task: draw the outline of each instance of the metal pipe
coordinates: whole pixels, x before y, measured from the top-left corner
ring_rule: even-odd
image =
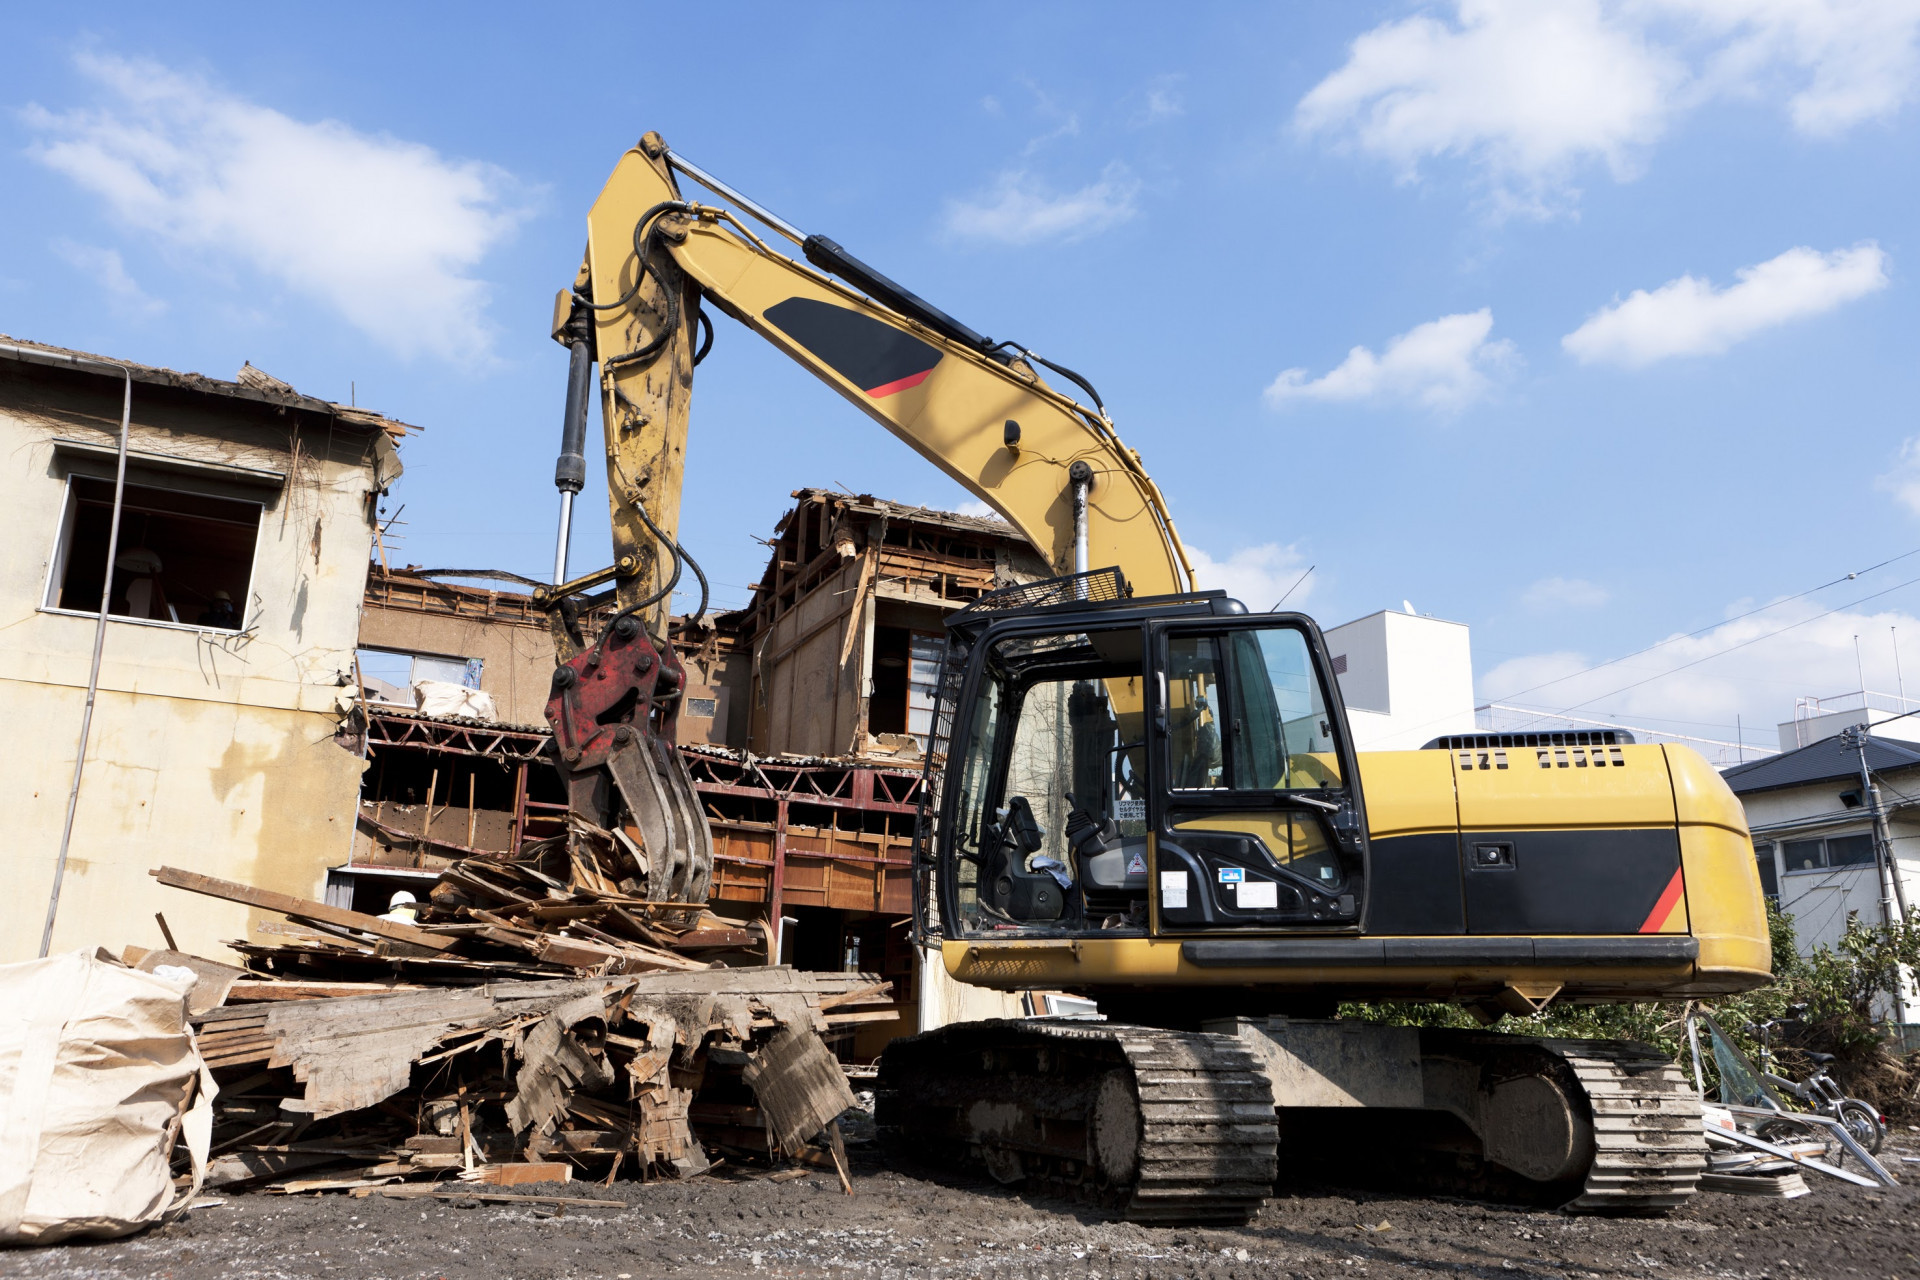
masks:
[[[553,578],[556,587],[565,581],[570,541],[570,528],[574,493],[563,490],[561,496]]]
[[[570,334],[570,358],[561,447],[556,466],[554,482],[561,496],[553,578],[555,586],[565,582],[570,540],[573,499],[584,487],[585,471],[584,446],[593,357],[587,318],[584,312],[578,312],[568,323]]]
[[[737,205],[746,212],[797,244],[804,244],[807,235],[792,225],[786,222],[711,175],[698,168],[671,149],[667,149],[664,157],[668,165],[689,177],[696,182]]]
[[[1089,569],[1089,497],[1093,479],[1092,469],[1085,460],[1077,460],[1071,464],[1069,472],[1072,512],[1074,548],[1073,573],[1086,573]]]
[[[27,362],[117,372],[123,377],[123,408],[117,451],[115,485],[104,576],[85,700],[77,744],[75,767],[64,818],[52,887],[38,955],[43,959],[49,954],[77,810],[100,675],[123,503],[130,428],[132,376],[128,365],[0,343],[0,354]]]

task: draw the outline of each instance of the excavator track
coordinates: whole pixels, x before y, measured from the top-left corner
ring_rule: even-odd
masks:
[[[1239,1020],[1236,1036],[1254,1050],[1269,1073],[1289,1167],[1302,1175],[1431,1194],[1523,1199],[1580,1212],[1660,1215],[1692,1197],[1708,1164],[1699,1097],[1679,1067],[1650,1046],[1636,1042],[1539,1038],[1457,1029],[1421,1029],[1349,1022],[1281,1020]]]
[[[1646,1046],[1630,1042],[1543,1040],[1536,1043],[1561,1057],[1578,1077],[1592,1115],[1595,1154],[1580,1195],[1564,1207],[1578,1211],[1612,1213],[1659,1213],[1679,1207],[1694,1194],[1708,1164],[1700,1098],[1679,1067]]]
[[[994,1020],[953,1026],[890,1044],[882,1059],[876,1089],[876,1120],[880,1138],[892,1153],[953,1168],[980,1169],[1004,1183],[1020,1183],[1044,1192],[1087,1199],[1133,1221],[1245,1223],[1272,1192],[1277,1138],[1268,1083],[1251,1054],[1233,1037],[1098,1023],[1037,1020]]]

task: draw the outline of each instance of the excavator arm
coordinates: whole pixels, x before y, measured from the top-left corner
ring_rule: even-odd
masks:
[[[1010,521],[1063,572],[1120,564],[1140,595],[1191,589],[1191,568],[1158,489],[1104,414],[1050,387],[1034,370],[1038,359],[1010,343],[995,343],[927,304],[820,236],[805,236],[676,157],[654,133],[622,158],[590,212],[587,253],[557,329],[589,314],[598,362],[617,557],[632,557],[622,601],[656,592],[670,570],[639,511],[669,540],[676,534],[692,375],[703,299],[758,333]],[[725,193],[732,208],[685,199],[677,173]],[[784,256],[767,242],[784,237],[809,261]],[[1085,515],[1076,521],[1076,498],[1084,499]]]
[[[569,786],[569,841],[594,840],[601,856],[630,864],[632,887],[664,900],[704,901],[711,870],[711,839],[685,766],[673,745],[684,676],[666,633],[670,604],[684,568],[698,569],[677,542],[693,373],[712,337],[705,301],[757,332],[1006,518],[1064,574],[1117,564],[1144,596],[1191,589],[1192,571],[1162,498],[1136,453],[1121,442],[1090,383],[1012,343],[985,338],[819,236],[806,236],[675,155],[651,132],[623,156],[591,210],[586,255],[572,286],[557,301],[552,334],[572,351],[558,483],[564,495],[555,585],[539,593],[551,610],[559,659],[547,711],[557,764]],[[586,411],[598,363],[615,564],[563,582],[572,497],[584,484]],[[589,637],[575,616],[584,592],[612,583],[615,612]],[[1079,384],[1095,403],[1090,409],[1042,380],[1037,365]],[[684,198],[677,175],[685,174],[727,202],[711,205]],[[806,262],[773,251],[768,236],[793,242]]]

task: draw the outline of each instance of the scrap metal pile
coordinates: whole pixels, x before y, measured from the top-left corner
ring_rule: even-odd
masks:
[[[698,1176],[718,1160],[761,1166],[792,1159],[845,1166],[835,1118],[856,1102],[821,1035],[842,1023],[873,1020],[890,987],[872,975],[804,972],[759,963],[762,935],[694,906],[653,904],[591,885],[587,867],[564,876],[549,852],[527,861],[469,860],[445,871],[415,924],[162,867],[154,873],[163,883],[280,912],[294,922],[282,946],[230,943],[248,958],[244,970],[171,951],[128,950],[126,961],[151,972],[170,965],[199,975],[188,1005],[201,1054],[219,1086],[208,1186],[289,1192],[371,1188],[415,1177],[488,1183]]]

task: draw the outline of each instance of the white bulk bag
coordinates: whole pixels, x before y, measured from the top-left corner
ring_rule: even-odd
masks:
[[[76,1236],[116,1237],[184,1212],[200,1189],[211,1133],[213,1084],[185,1022],[190,973],[146,974],[86,950],[0,967],[0,1244],[44,1244]],[[193,1161],[192,1185],[176,1198],[168,1161],[178,1136],[184,1136]]]
[[[425,715],[438,718],[469,718],[490,721],[497,719],[496,707],[491,695],[482,691],[449,682],[426,680],[419,680],[414,685],[416,709]]]

